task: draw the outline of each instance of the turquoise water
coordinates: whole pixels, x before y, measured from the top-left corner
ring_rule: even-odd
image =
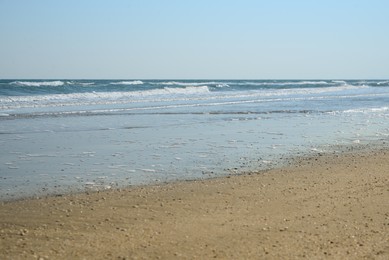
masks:
[[[212,177],[274,167],[286,157],[299,153],[330,151],[337,145],[354,145],[387,139],[389,132],[389,80],[295,80],[291,81],[241,80],[36,80],[0,80],[0,199],[4,200],[76,191],[104,189],[159,182]]]

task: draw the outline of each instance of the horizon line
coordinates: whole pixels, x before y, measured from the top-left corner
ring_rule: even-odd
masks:
[[[142,80],[179,80],[233,80],[288,80],[389,80],[389,76],[388,78],[58,78],[53,78],[0,78],[0,80]]]

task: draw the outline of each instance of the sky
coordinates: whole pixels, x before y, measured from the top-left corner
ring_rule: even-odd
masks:
[[[389,1],[385,0],[197,0],[65,0],[0,0],[0,79],[286,79],[389,79]]]

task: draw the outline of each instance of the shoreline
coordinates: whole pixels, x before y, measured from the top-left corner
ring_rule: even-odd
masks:
[[[389,256],[389,149],[379,147],[375,149],[344,151],[337,153],[295,158],[291,164],[279,168],[252,173],[203,180],[181,181],[159,185],[149,185],[116,190],[70,194],[33,199],[25,199],[0,203],[0,230],[1,246],[0,259],[27,258],[59,259],[74,258],[100,259],[113,258],[132,259],[159,258],[252,258],[365,258],[384,259]]]
[[[196,177],[187,179],[183,178],[179,178],[167,181],[162,181],[158,180],[140,184],[128,185],[130,184],[120,185],[118,183],[109,185],[109,188],[103,188],[95,187],[87,188],[87,185],[82,188],[75,188],[67,187],[61,188],[57,191],[53,190],[49,192],[44,191],[38,192],[33,192],[29,195],[9,196],[10,195],[0,196],[0,204],[9,203],[26,200],[45,199],[52,197],[60,197],[72,195],[79,195],[87,193],[96,193],[114,190],[121,190],[143,188],[153,186],[174,185],[175,183],[199,181],[204,181],[235,176],[247,175],[269,171],[290,166],[294,166],[295,162],[301,159],[311,159],[323,155],[327,156],[354,153],[364,153],[374,151],[389,150],[389,143],[384,139],[380,139],[378,140],[367,140],[363,143],[352,143],[351,141],[347,144],[335,144],[309,149],[302,151],[289,152],[282,154],[280,154],[278,160],[269,161],[269,164],[263,163],[256,169],[247,170],[249,169],[229,168],[225,168],[222,174],[204,176],[200,178]],[[99,185],[103,187],[107,185]]]

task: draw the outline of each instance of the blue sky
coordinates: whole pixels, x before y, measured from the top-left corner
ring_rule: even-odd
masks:
[[[268,79],[389,78],[389,1],[383,0],[271,0],[234,0],[153,0],[102,1],[96,0],[68,0],[64,1],[46,0],[0,0],[0,78],[79,78],[164,79],[168,78],[191,79]]]

